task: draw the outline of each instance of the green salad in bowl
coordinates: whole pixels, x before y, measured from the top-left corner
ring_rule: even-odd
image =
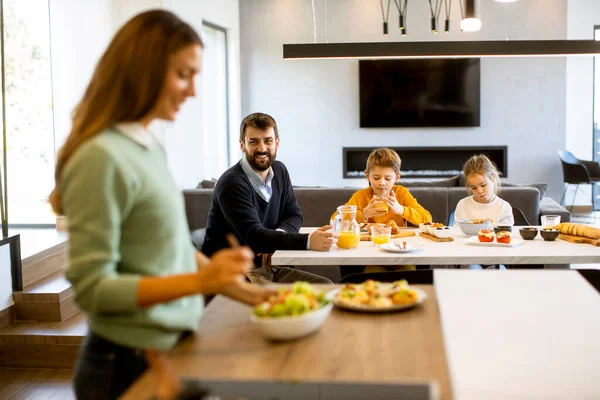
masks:
[[[267,338],[278,340],[289,340],[304,336],[317,331],[326,320],[332,309],[332,302],[326,298],[325,292],[316,290],[307,282],[296,282],[290,287],[281,288],[277,295],[272,296],[269,301],[260,304],[254,308],[250,319],[262,332]]]

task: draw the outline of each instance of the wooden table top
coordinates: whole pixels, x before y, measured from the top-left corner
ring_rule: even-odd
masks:
[[[177,376],[200,379],[249,380],[311,382],[317,381],[367,383],[418,383],[437,382],[441,399],[452,399],[452,393],[441,326],[441,320],[435,291],[432,285],[413,285],[426,291],[429,297],[421,306],[405,312],[382,314],[365,314],[346,312],[334,308],[329,318],[317,333],[299,340],[288,342],[269,342],[249,321],[251,308],[219,295],[208,305],[202,318],[198,335],[188,338],[170,352],[168,357]],[[147,373],[135,383],[123,399],[147,398],[153,388],[152,375]]]

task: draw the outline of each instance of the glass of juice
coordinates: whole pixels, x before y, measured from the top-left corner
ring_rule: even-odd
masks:
[[[381,245],[389,242],[391,234],[392,227],[389,225],[379,224],[381,225],[372,225],[370,229],[371,229],[371,235],[373,244],[377,247]]]

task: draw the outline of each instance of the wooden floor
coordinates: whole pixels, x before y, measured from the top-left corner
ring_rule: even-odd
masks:
[[[75,399],[72,387],[72,370],[60,369],[9,369],[0,369],[0,399],[7,400],[25,399],[48,400],[68,400]]]

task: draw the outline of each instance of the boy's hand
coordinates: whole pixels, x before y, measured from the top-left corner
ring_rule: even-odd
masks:
[[[404,208],[405,207],[400,204],[399,203],[395,197],[393,190],[389,195],[385,197],[385,200],[388,205],[390,210],[395,214],[402,216],[404,213]]]
[[[386,198],[377,197],[373,197],[366,207],[363,210],[363,218],[366,220],[374,216],[381,216],[386,215],[388,211],[384,208],[380,208],[383,204],[387,204]]]

